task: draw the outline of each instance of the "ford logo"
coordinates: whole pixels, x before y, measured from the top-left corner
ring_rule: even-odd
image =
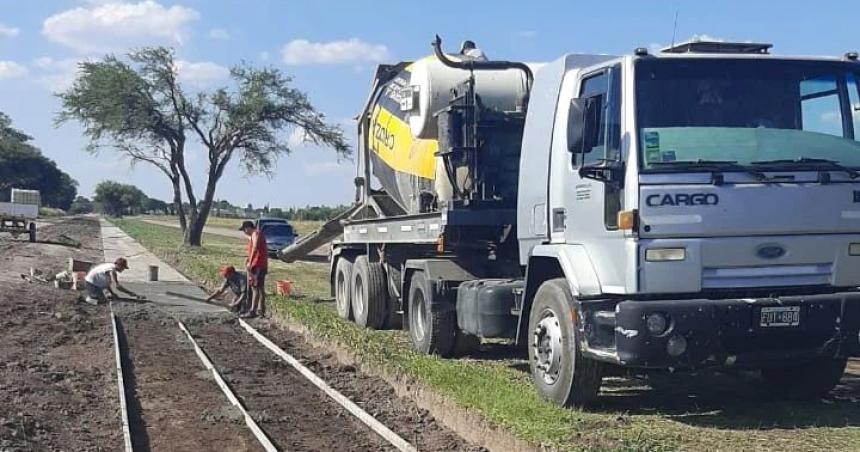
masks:
[[[757,256],[764,259],[774,259],[782,257],[786,254],[786,250],[782,246],[775,244],[766,244],[768,245],[763,245],[757,248],[756,253]]]

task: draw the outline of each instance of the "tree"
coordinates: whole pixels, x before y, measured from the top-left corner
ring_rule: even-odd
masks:
[[[94,201],[100,205],[103,213],[111,216],[120,217],[125,213],[133,213],[142,211],[144,202],[147,197],[141,190],[132,185],[123,184],[112,181],[102,181],[96,186],[95,191]]]
[[[175,168],[182,182],[182,192],[188,205],[188,214],[185,244],[200,246],[204,226],[211,210],[217,186],[228,164],[236,158],[247,175],[270,175],[278,158],[289,153],[287,134],[291,129],[301,128],[306,141],[331,147],[341,156],[350,155],[341,127],[329,125],[310,103],[305,94],[291,87],[291,79],[274,68],[254,68],[242,65],[231,68],[231,86],[189,96],[178,81],[173,51],[162,47],[144,49],[129,54],[130,64],[108,55],[102,61],[82,64],[82,71],[72,88],[60,95],[64,109],[58,118],[59,122],[74,119],[83,123],[90,139],[97,147],[104,137],[111,139],[110,146],[133,160],[155,164],[167,175]],[[205,186],[199,198],[185,164],[186,130],[206,149]]]
[[[131,52],[129,58],[136,68],[110,54],[101,61],[88,61],[80,64],[79,73],[73,85],[65,92],[59,95],[63,107],[57,117],[57,124],[76,119],[83,125],[85,134],[90,140],[87,150],[94,154],[105,148],[113,149],[130,160],[132,165],[142,162],[154,166],[170,180],[173,191],[173,201],[182,231],[186,230],[186,217],[181,195],[182,171],[184,167],[186,126],[179,113],[179,93],[173,92],[173,84],[164,81],[162,72],[148,63],[149,51]]]
[[[71,204],[70,208],[68,209],[68,213],[75,215],[85,214],[92,213],[94,209],[93,203],[87,198],[82,196],[77,196]]]
[[[31,189],[40,191],[43,205],[68,210],[77,192],[77,182],[66,173],[59,169],[54,161],[44,156],[39,149],[30,144],[32,138],[11,126],[11,118],[0,112],[0,199],[9,200],[11,188]]]
[[[146,198],[143,203],[143,211],[147,213],[161,213],[163,214],[168,212],[168,204],[165,202],[157,199],[151,198]]]

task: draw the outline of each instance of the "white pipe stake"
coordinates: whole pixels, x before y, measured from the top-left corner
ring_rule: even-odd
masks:
[[[181,321],[177,320],[180,329],[185,333],[192,345],[196,353],[204,365],[213,375],[216,382],[230,402],[243,414],[246,424],[250,429],[254,435],[267,452],[277,452],[277,449],[256,422],[249,414],[219,373],[213,364],[206,355],[204,351],[200,348],[189,331]]]
[[[331,387],[306,367],[243,320],[239,319],[240,325],[256,339],[266,347],[293,367],[315,385],[370,428],[402,452],[417,452],[417,448],[396,434],[346,397]]]

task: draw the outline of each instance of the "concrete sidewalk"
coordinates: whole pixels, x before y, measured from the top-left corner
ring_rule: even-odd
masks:
[[[146,301],[128,303],[151,303],[173,313],[227,312],[223,306],[202,302],[208,296],[205,292],[173,268],[153,254],[119,228],[100,218],[103,247],[106,262],[112,262],[118,257],[125,257],[129,263],[129,269],[122,272],[119,278],[121,283],[129,289],[146,297]],[[159,267],[159,281],[148,282],[148,268],[151,264]]]
[[[159,267],[158,276],[159,281],[170,281],[189,282],[188,279],[150,252],[120,229],[103,219],[100,219],[101,230],[105,262],[112,262],[119,257],[125,257],[128,261],[130,267],[121,274],[123,281],[131,281],[144,282],[148,281],[148,266],[154,265]]]

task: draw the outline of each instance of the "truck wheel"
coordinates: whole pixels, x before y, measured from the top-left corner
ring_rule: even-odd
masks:
[[[818,398],[825,395],[837,385],[843,374],[847,363],[847,359],[822,358],[802,365],[785,368],[775,368],[761,369],[762,376],[769,391],[778,391],[781,397],[800,399]]]
[[[353,314],[351,308],[351,291],[350,291],[353,267],[353,264],[349,258],[345,256],[340,256],[337,262],[334,279],[334,288],[336,308],[338,314],[342,319],[353,320]]]
[[[30,242],[35,243],[36,241],[36,225],[34,222],[30,222],[28,227],[29,239]]]
[[[573,321],[574,299],[564,278],[557,278],[545,282],[539,287],[531,307],[529,325],[529,359],[533,382],[540,396],[561,406],[582,406],[596,399],[602,379],[602,364],[583,356],[580,347],[580,333]]]
[[[387,289],[384,269],[380,263],[371,263],[366,256],[357,256],[352,270],[351,299],[352,311],[357,324],[378,330],[384,326],[387,312]]]
[[[433,309],[433,295],[428,289],[424,272],[416,271],[412,276],[409,290],[407,318],[410,338],[414,349],[420,353],[429,354],[435,354],[445,357],[450,356],[455,342],[456,328],[455,312],[450,309]]]

